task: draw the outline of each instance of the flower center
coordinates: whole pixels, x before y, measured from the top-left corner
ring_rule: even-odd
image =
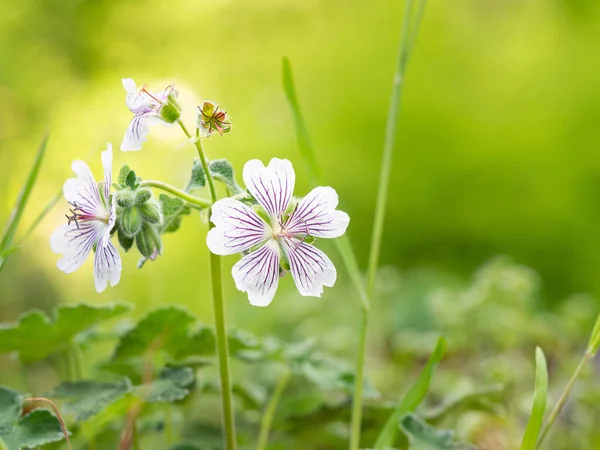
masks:
[[[95,213],[90,213],[84,209],[79,205],[75,202],[69,202],[73,207],[69,210],[72,215],[64,214],[68,220],[68,225],[70,225],[73,221],[78,229],[81,222],[82,223],[93,221],[99,221],[108,224],[110,217],[109,213],[107,212],[101,214]]]

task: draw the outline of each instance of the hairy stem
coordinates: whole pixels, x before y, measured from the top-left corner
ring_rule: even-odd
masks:
[[[229,358],[228,342],[226,331],[226,323],[222,288],[221,257],[210,252],[210,259],[211,277],[216,344],[216,349],[218,360],[221,391],[222,409],[226,448],[228,450],[234,450],[236,446],[235,418],[234,417],[232,387]],[[207,178],[212,202],[213,204],[218,200],[214,182],[203,150],[201,141],[196,130],[195,144],[199,157]],[[182,122],[178,122],[188,139],[192,137]],[[209,229],[215,226],[209,221]]]
[[[206,199],[200,198],[192,195],[184,191],[174,187],[166,183],[160,181],[152,180],[145,180],[141,182],[141,187],[146,187],[159,189],[169,193],[181,199],[194,206],[201,208],[205,208],[210,206],[212,202]]]
[[[373,231],[367,270],[366,293],[369,301],[365,306],[363,302],[363,316],[360,330],[356,364],[356,372],[353,401],[352,418],[352,428],[349,450],[357,450],[360,446],[364,366],[370,314],[370,305],[374,296],[376,276],[379,261],[391,171],[402,93],[403,81],[409,54],[414,42],[426,0],[421,0],[419,12],[411,28],[411,22],[414,0],[406,0],[403,25],[401,34],[397,66],[394,78],[386,126],[386,130],[382,161],[380,171],[378,191],[374,216]]]
[[[266,450],[268,441],[268,438],[275,412],[281,396],[291,376],[291,371],[286,367],[284,372],[277,383],[266,407],[262,418],[257,447],[257,450]]]
[[[580,361],[574,372],[550,414],[543,428],[537,443],[536,448],[539,448],[562,410],[583,368],[592,356],[590,352],[586,351]]]

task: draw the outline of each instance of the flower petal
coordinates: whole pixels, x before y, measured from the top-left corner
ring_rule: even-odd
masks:
[[[274,240],[269,240],[259,249],[245,256],[233,266],[232,273],[237,289],[243,292],[247,292],[250,303],[255,306],[267,306],[272,300],[277,289],[279,277],[279,268],[280,252],[278,243]]]
[[[112,169],[113,153],[112,144],[108,143],[107,148],[101,155],[102,162],[104,171],[104,199],[108,202],[112,180]]]
[[[228,255],[238,253],[245,251],[267,239],[268,226],[252,209],[240,202],[231,198],[226,198],[216,202],[212,208],[211,220],[216,226],[209,231],[207,238],[207,244],[211,252],[220,255]]]
[[[318,249],[297,239],[286,238],[281,240],[283,248],[289,261],[291,274],[301,295],[320,297],[323,292],[323,286],[332,287],[335,283],[337,275],[335,267],[327,255]]]
[[[289,234],[296,235],[306,235],[325,238],[335,238],[345,234],[350,219],[347,213],[335,209],[338,204],[338,196],[335,190],[330,187],[316,187],[305,197],[300,202],[295,210],[286,222],[284,227]]]
[[[79,228],[73,223],[69,225],[63,224],[53,232],[50,238],[51,247],[54,252],[64,256],[57,262],[57,267],[65,273],[71,273],[78,269],[83,263],[96,243],[104,233],[106,227],[102,222],[96,221],[80,223]]]
[[[126,104],[130,111],[136,115],[139,115],[150,112],[156,109],[157,102],[145,93],[138,90],[134,81],[131,78],[122,80],[124,88],[127,92],[126,100]]]
[[[149,132],[149,126],[162,121],[155,114],[154,112],[146,112],[134,116],[129,125],[122,142],[121,147],[121,151],[133,151],[142,149],[142,144],[147,141],[147,136]]]
[[[94,269],[95,287],[98,292],[102,292],[106,287],[109,282],[111,286],[115,286],[120,280],[122,265],[120,255],[115,247],[109,239],[109,236],[105,236],[98,241],[94,261]]]
[[[89,214],[98,213],[103,211],[102,204],[98,187],[89,167],[86,163],[80,160],[75,160],[72,164],[72,169],[78,177],[67,179],[63,186],[63,194],[67,201],[79,207]]]
[[[250,160],[245,164],[243,172],[243,179],[249,191],[271,216],[279,218],[285,211],[288,206],[293,193],[295,182],[295,173],[290,161],[276,158],[272,158],[267,167],[259,160]]]

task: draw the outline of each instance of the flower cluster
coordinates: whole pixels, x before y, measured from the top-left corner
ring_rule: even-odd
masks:
[[[206,238],[208,249],[218,255],[243,254],[242,258],[233,266],[232,275],[238,290],[247,292],[250,303],[257,306],[267,306],[274,298],[281,276],[290,272],[300,295],[321,297],[324,286],[333,287],[337,276],[335,267],[327,255],[313,245],[316,238],[335,238],[344,234],[349,223],[349,215],[337,209],[338,195],[331,187],[317,187],[303,198],[294,198],[295,174],[291,161],[273,158],[266,168],[260,160],[250,160],[244,165],[243,178],[247,191],[243,191],[236,183],[232,166],[225,160],[214,161],[206,165],[194,164],[191,181],[185,192],[169,186],[166,190],[177,197],[162,196],[159,203],[148,187],[166,188],[164,183],[145,184],[127,165],[122,168],[116,183],[112,182],[112,148],[109,144],[102,156],[105,177],[98,184],[85,161],[74,161],[72,167],[76,177],[66,181],[63,189],[65,198],[71,205],[66,224],[61,225],[51,236],[51,249],[64,256],[58,261],[58,268],[67,273],[77,270],[93,250],[95,285],[98,292],[119,282],[122,268],[121,258],[110,237],[116,235],[123,250],[128,251],[135,244],[142,257],[140,267],[146,260],[155,260],[162,252],[161,234],[177,229],[182,214],[189,214],[193,208],[211,207],[210,220],[213,225]],[[162,91],[152,92],[145,86],[138,88],[132,79],[123,79],[127,106],[134,116],[128,126],[121,145],[123,151],[140,150],[147,137],[151,125],[159,123],[167,126],[178,122],[189,137],[181,121],[181,108],[177,100],[178,92],[173,84]],[[196,120],[197,134],[202,138],[210,137],[215,131],[221,135],[231,132],[231,123],[226,112],[213,103],[205,100],[198,108]],[[207,177],[224,182],[229,196],[211,204],[191,195],[190,190],[203,187]]]

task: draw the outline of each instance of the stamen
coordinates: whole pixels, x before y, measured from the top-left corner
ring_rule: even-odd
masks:
[[[144,93],[161,105],[164,103],[157,98],[150,92],[147,89],[147,85],[144,85],[139,91]]]

